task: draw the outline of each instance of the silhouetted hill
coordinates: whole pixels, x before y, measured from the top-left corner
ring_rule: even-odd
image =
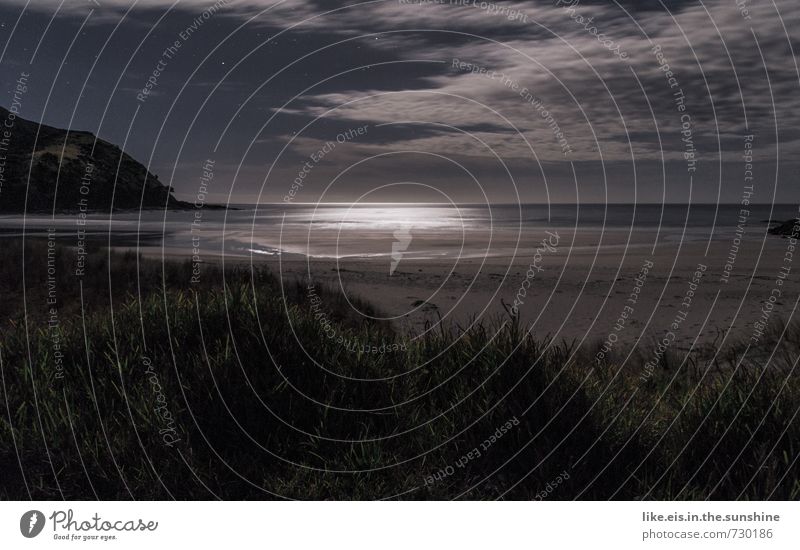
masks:
[[[43,125],[16,117],[9,137],[2,132],[8,127],[0,127],[0,166],[4,167],[0,175],[0,212],[72,211],[82,207],[95,211],[110,210],[113,202],[114,209],[163,208],[187,208],[192,206],[173,197],[171,188],[164,185],[140,163],[125,153],[117,146],[97,138],[91,132],[66,130]],[[9,110],[0,107],[0,120],[9,121]]]

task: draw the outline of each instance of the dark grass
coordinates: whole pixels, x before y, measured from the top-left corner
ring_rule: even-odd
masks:
[[[496,326],[433,330],[414,342],[389,327],[354,314],[340,294],[324,287],[314,288],[322,306],[312,309],[305,282],[281,282],[264,269],[204,267],[199,284],[191,284],[191,264],[148,261],[132,255],[93,250],[81,287],[74,275],[74,252],[59,249],[56,271],[63,377],[57,378],[52,336],[47,330],[46,248],[40,243],[26,248],[27,321],[22,308],[21,245],[10,243],[0,264],[0,282],[3,286],[2,379],[0,434],[0,497],[7,499],[209,499],[297,498],[302,499],[444,498],[574,499],[794,499],[799,497],[798,467],[800,386],[794,368],[800,349],[800,330],[777,325],[759,349],[747,352],[739,345],[721,351],[713,361],[709,349],[687,355],[669,354],[647,383],[640,380],[647,349],[595,365],[592,351],[529,336],[513,317]],[[405,346],[405,350],[365,354],[363,345]],[[486,440],[513,418],[515,424],[486,446]],[[334,337],[322,330],[320,312],[330,321]],[[481,456],[461,459],[477,447]]]

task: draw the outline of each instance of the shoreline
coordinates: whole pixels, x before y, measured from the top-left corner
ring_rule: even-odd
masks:
[[[506,321],[516,301],[520,323],[538,335],[602,346],[612,339],[622,344],[645,343],[659,340],[670,328],[677,314],[685,315],[673,338],[676,349],[758,338],[757,322],[772,327],[791,316],[791,307],[799,293],[790,269],[786,285],[780,284],[780,295],[776,298],[776,272],[783,266],[791,240],[764,232],[738,244],[732,258],[732,236],[723,231],[713,242],[706,239],[664,240],[653,246],[648,233],[638,231],[634,245],[625,242],[625,232],[609,231],[608,244],[593,246],[586,231],[563,240],[536,261],[534,243],[526,243],[513,260],[509,255],[419,260],[403,257],[392,271],[388,254],[365,257],[318,258],[292,253],[246,253],[226,254],[203,247],[161,246],[161,234],[132,229],[128,231],[86,231],[84,246],[108,248],[121,253],[136,252],[146,258],[191,263],[198,272],[203,264],[231,267],[253,265],[264,266],[281,279],[292,282],[309,280],[341,290],[346,296],[371,302],[402,334],[418,334],[441,319],[454,326],[467,326],[471,321]],[[694,274],[700,265],[707,267],[692,294],[690,307],[681,307]],[[75,248],[72,231],[57,232],[58,245]],[[47,239],[46,227],[37,225],[35,231],[27,233],[26,240]],[[0,237],[21,238],[19,230],[7,229]],[[644,280],[636,283],[646,262],[652,263]],[[636,288],[637,303],[627,301]],[[525,276],[533,266],[536,277]],[[764,322],[764,307],[771,308]]]
[[[691,302],[675,338],[675,348],[686,350],[692,345],[704,346],[750,338],[775,287],[775,272],[779,269],[788,244],[786,239],[770,238],[764,241],[759,266],[752,265],[762,243],[744,243],[731,276],[722,283],[728,258],[728,247],[714,246],[706,255],[706,242],[684,242],[677,257],[675,247],[662,247],[653,254],[647,248],[600,251],[597,255],[559,251],[544,259],[524,303],[519,306],[519,320],[536,334],[593,345],[613,337],[622,344],[649,343],[670,328],[690,290]],[[267,266],[276,276],[288,281],[313,279],[316,283],[331,286],[355,298],[367,299],[403,332],[417,333],[440,317],[461,326],[470,321],[506,319],[533,260],[526,255],[508,263],[508,258],[462,259],[457,262],[406,260],[390,275],[388,259],[317,259],[291,254],[268,256],[253,254],[253,266]],[[781,298],[775,301],[772,326],[791,315],[790,305],[798,298],[798,285],[789,283],[781,289]],[[204,256],[201,263],[231,266],[251,265],[248,256]],[[144,257],[174,261],[192,261],[190,254],[164,253],[158,248],[140,249]],[[623,314],[627,314],[623,330],[613,330]],[[699,266],[706,266],[699,281],[692,283]],[[651,263],[644,281],[640,278],[642,266]],[[628,300],[635,291],[638,299],[633,304]],[[422,308],[414,306],[417,302],[427,304]]]

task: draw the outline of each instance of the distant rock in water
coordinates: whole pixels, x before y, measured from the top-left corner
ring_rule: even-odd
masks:
[[[172,188],[163,184],[141,164],[112,144],[97,138],[90,132],[59,129],[25,120],[0,107],[0,212],[7,213],[66,211],[88,210],[93,211],[110,211],[113,203],[113,209],[161,208],[190,208],[192,204],[174,199]],[[30,169],[30,184],[28,188],[28,173]]]
[[[796,237],[800,231],[800,219],[793,219],[782,223],[770,229],[769,233],[774,235],[789,236],[793,235]]]

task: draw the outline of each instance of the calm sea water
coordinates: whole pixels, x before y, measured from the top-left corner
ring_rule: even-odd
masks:
[[[318,258],[387,257],[399,246],[406,258],[429,259],[453,257],[510,256],[534,248],[549,230],[563,235],[575,250],[594,250],[598,247],[650,247],[662,243],[730,239],[739,221],[741,207],[737,205],[477,205],[366,204],[354,206],[337,204],[315,205],[280,204],[276,205],[235,205],[237,210],[149,211],[90,216],[84,228],[89,238],[103,241],[111,235],[113,243],[120,246],[163,250],[167,254],[190,254],[197,248],[202,255],[265,256],[296,254]],[[79,229],[75,215],[0,216],[0,228],[4,236],[41,236],[51,228],[68,241]],[[749,208],[747,235],[762,239],[768,220],[786,220],[797,216],[797,207],[792,205],[756,205]]]

